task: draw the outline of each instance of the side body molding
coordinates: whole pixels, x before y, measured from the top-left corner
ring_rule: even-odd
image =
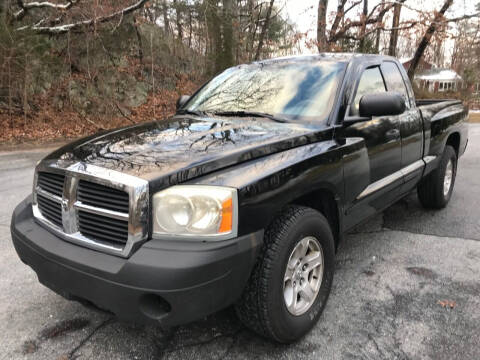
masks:
[[[435,160],[436,156],[428,156],[420,160],[419,160],[386,177],[379,180],[371,184],[363,191],[358,195],[357,200],[360,200],[371,194],[376,192],[389,185],[407,176],[417,170],[421,169],[427,164],[434,160]]]

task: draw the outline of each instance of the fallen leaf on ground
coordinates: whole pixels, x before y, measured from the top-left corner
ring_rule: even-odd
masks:
[[[455,301],[447,300],[438,300],[440,301],[436,302],[444,308],[448,308],[452,309],[456,307],[456,305],[457,305]]]

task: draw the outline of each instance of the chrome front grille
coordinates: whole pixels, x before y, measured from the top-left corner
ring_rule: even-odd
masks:
[[[37,200],[39,209],[42,215],[48,220],[57,226],[62,228],[62,211],[61,202],[57,202],[46,196],[41,194],[37,194]]]
[[[50,173],[46,172],[39,172],[38,175],[37,185],[42,189],[47,192],[51,193],[61,198],[63,193],[63,188],[65,177],[63,174]]]
[[[57,163],[50,164],[40,163],[37,167],[34,183],[33,202],[33,210],[35,218],[42,224],[66,240],[84,246],[120,256],[127,257],[134,251],[137,245],[146,239],[148,231],[148,183],[144,180],[118,172],[80,163],[74,163],[64,167],[59,167]]]
[[[116,189],[92,182],[80,180],[78,185],[77,196],[77,200],[84,204],[119,212],[128,213],[129,211],[129,198],[128,193]]]
[[[36,197],[38,208],[44,218],[46,219],[56,226],[60,228],[62,227],[62,197],[65,178],[64,174],[44,172],[38,172],[36,181],[37,185]]]
[[[128,239],[128,221],[115,219],[108,217],[95,214],[80,210],[78,213],[78,226],[80,231],[84,236],[97,239],[103,241],[125,244]]]

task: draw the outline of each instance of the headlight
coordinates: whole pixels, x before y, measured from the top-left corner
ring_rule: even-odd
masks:
[[[214,237],[219,240],[237,236],[237,220],[238,216],[237,195],[236,189],[215,186],[193,185],[177,185],[156,193],[153,197],[153,234],[155,238],[164,235],[172,235],[203,238]]]

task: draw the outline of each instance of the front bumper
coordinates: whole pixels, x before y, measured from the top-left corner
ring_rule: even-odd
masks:
[[[230,240],[211,243],[152,240],[145,243],[128,259],[117,257],[86,248],[64,241],[36,223],[32,215],[31,199],[27,198],[17,206],[12,217],[11,228],[12,240],[20,259],[35,271],[41,283],[68,299],[91,303],[102,309],[110,311],[122,320],[140,323],[153,323],[168,327],[193,321],[215,312],[232,304],[239,298],[251,272],[263,239],[263,231]]]

